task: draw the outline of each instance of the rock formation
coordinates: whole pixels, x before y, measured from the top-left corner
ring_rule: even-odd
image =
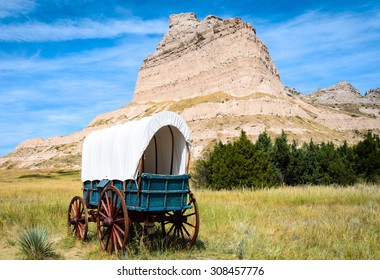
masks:
[[[315,103],[324,104],[372,104],[376,103],[380,106],[380,89],[373,89],[366,92],[363,97],[358,90],[352,85],[346,81],[342,81],[328,88],[321,88],[309,95],[304,95],[305,99]]]
[[[336,111],[343,112],[349,115],[357,117],[362,116],[373,117],[377,118],[380,117],[380,89],[375,89],[367,91],[363,97],[359,91],[348,82],[342,81],[328,88],[322,88],[311,94],[302,96],[304,100],[314,105],[318,106],[322,105],[326,107],[327,106]]]
[[[157,47],[156,52],[146,58],[140,70],[136,84],[134,102],[142,103],[149,101],[157,102],[199,96],[221,91],[227,92],[233,96],[245,96],[257,92],[279,95],[283,89],[278,72],[271,59],[267,48],[257,36],[254,27],[238,18],[223,19],[210,15],[200,22],[193,13],[187,13],[169,16],[169,29]]]
[[[315,102],[327,104],[334,104],[338,103],[343,104],[356,103],[362,101],[362,97],[359,91],[348,82],[346,81],[342,81],[328,88],[321,88],[316,91],[308,96],[312,100]]]
[[[365,97],[375,99],[380,99],[380,88],[375,88],[377,89],[373,89],[366,91],[365,96]]]
[[[369,90],[364,97],[348,82],[341,82],[329,88],[321,89],[310,95],[303,95],[293,88],[282,85],[276,68],[271,59],[266,47],[257,36],[253,27],[237,18],[224,20],[210,15],[200,22],[193,13],[171,15],[169,23],[169,29],[157,47],[157,51],[145,59],[138,76],[133,102],[125,107],[97,116],[84,130],[70,135],[54,137],[46,140],[39,138],[28,140],[18,146],[15,151],[0,159],[0,168],[21,167],[42,168],[47,167],[80,168],[82,141],[92,131],[151,115],[164,110],[174,111],[182,115],[190,127],[192,139],[192,159],[197,159],[217,139],[226,142],[238,136],[243,128],[254,141],[264,129],[272,136],[280,135],[282,130],[287,133],[289,140],[296,139],[301,143],[312,139],[316,142],[329,141],[340,143],[345,140],[352,144],[357,142],[369,129],[376,133],[380,133],[380,89]]]

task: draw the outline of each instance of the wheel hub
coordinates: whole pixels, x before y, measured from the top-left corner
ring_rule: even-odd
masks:
[[[103,224],[105,227],[109,227],[113,225],[113,219],[111,217],[107,217],[104,221]]]
[[[74,217],[76,218],[71,218],[70,221],[70,225],[76,225],[78,222],[78,217]]]
[[[172,221],[173,223],[178,224],[179,224],[187,222],[187,217],[181,214],[181,212],[176,212],[174,216],[173,214]]]

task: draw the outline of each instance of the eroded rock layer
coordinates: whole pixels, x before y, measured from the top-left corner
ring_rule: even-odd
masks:
[[[193,13],[171,15],[169,22],[169,29],[157,47],[156,52],[146,58],[140,70],[136,84],[134,102],[161,101],[175,100],[223,91],[235,96],[243,96],[258,92],[279,95],[283,90],[277,69],[271,59],[267,48],[257,36],[254,27],[238,18],[223,19],[210,15],[200,22]]]

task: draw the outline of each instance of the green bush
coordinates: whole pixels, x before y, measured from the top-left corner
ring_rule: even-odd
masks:
[[[270,156],[261,150],[257,149],[253,143],[247,138],[246,133],[242,130],[240,137],[232,143],[224,144],[219,142],[215,145],[214,149],[201,160],[195,164],[195,171],[193,177],[201,185],[210,187],[214,189],[232,189],[241,187],[256,188],[270,187],[277,184],[276,178],[278,178],[276,169],[271,162]]]
[[[379,182],[380,178],[380,140],[378,135],[374,135],[369,132],[364,140],[360,142],[354,146],[354,154],[356,158],[356,163],[355,167],[356,169],[356,173],[363,179],[367,181],[375,183]]]
[[[287,140],[287,136],[284,131],[273,142],[265,131],[260,134],[255,144],[250,141],[245,132],[241,131],[240,137],[232,143],[223,144],[220,140],[212,150],[207,153],[202,159],[197,161],[195,165],[193,177],[201,186],[205,186],[215,189],[231,189],[244,187],[253,188],[270,187],[283,184],[290,185],[338,185],[342,186],[353,185],[360,179],[376,183],[380,181],[380,140],[378,136],[369,133],[364,140],[351,147],[344,141],[342,145],[337,148],[332,142],[316,144],[311,140],[301,146],[295,141],[290,145]]]
[[[24,259],[33,260],[43,260],[52,258],[56,255],[53,249],[53,243],[49,239],[48,232],[46,228],[42,227],[37,227],[22,231],[19,236],[19,242],[20,252]]]

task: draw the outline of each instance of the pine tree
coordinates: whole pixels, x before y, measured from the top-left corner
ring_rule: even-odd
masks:
[[[365,139],[357,144],[354,148],[354,152],[357,160],[356,168],[356,172],[359,176],[368,181],[373,182],[379,182],[380,178],[380,140],[378,135],[374,135],[369,131]]]
[[[283,130],[281,136],[275,138],[275,140],[271,153],[272,161],[276,167],[277,167],[280,172],[282,179],[281,181],[285,184],[288,180],[287,176],[287,171],[290,159],[290,148],[287,142],[287,136]]]

